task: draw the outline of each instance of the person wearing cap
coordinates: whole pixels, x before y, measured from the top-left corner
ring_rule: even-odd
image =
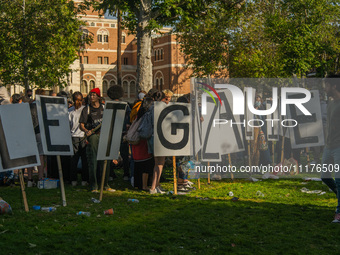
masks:
[[[90,188],[93,193],[98,193],[98,190],[100,179],[97,178],[97,172],[102,173],[103,161],[97,162],[97,158],[98,148],[100,133],[100,126],[102,122],[103,117],[104,107],[100,102],[100,88],[95,88],[90,91],[89,96],[89,105],[85,107],[82,111],[79,121],[80,125],[80,130],[84,132],[87,138],[88,144],[86,148],[87,162],[88,160],[89,176]],[[105,181],[104,186],[107,191],[114,192],[115,190],[111,189],[108,184],[109,171],[106,171]],[[98,169],[97,164],[99,167]]]

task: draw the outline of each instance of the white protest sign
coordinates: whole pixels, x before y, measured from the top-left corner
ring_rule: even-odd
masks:
[[[26,104],[18,104],[4,105],[0,106],[0,172],[4,171],[36,166],[40,165],[39,155],[30,111],[29,105],[25,103]]]
[[[186,103],[172,103],[166,104],[162,102],[155,102],[154,113],[154,156],[186,156],[190,155],[191,133],[191,114],[190,116],[191,109],[191,105]]]
[[[203,138],[202,157],[203,161],[217,162],[221,161],[221,155],[244,151],[244,144],[241,125],[245,125],[245,119],[241,124],[240,115],[233,115],[233,97],[229,89],[217,91],[220,97],[223,105],[218,104],[216,99],[215,101],[205,93],[202,95],[202,101],[206,100],[203,97],[206,97],[207,113],[204,117],[202,130]]]
[[[304,104],[305,108],[313,115],[305,115],[294,105],[288,105],[288,118],[294,120],[298,123],[296,127],[289,128],[290,132],[291,145],[293,149],[303,148],[308,147],[320,146],[324,145],[324,138],[322,121],[320,99],[318,90],[311,90],[311,98],[308,102]],[[295,98],[304,97],[304,94],[296,94],[292,95],[288,95],[289,98]]]
[[[191,116],[191,120],[192,126],[191,131],[193,135],[192,140],[192,142],[191,147],[192,145],[191,154],[195,157],[200,157],[199,153],[201,149],[202,145],[202,130],[201,117],[199,109],[198,98],[198,94],[196,90],[196,93],[195,98],[193,102],[191,102],[192,109]]]
[[[254,114],[250,111],[248,107],[247,108],[246,99],[245,101],[245,107],[246,111],[245,112],[245,116],[244,116],[246,121],[245,130],[245,139],[248,140],[254,140],[254,126],[252,125],[248,125],[249,120],[253,120],[254,118]],[[252,88],[245,88],[244,91],[245,98],[251,97],[253,103],[255,100],[255,96],[256,90]],[[248,96],[248,91],[251,90],[251,94],[249,95]]]
[[[103,115],[103,119],[99,141],[97,157],[97,160],[109,160],[118,159],[121,141],[122,132],[124,123],[127,104],[126,102],[113,101],[106,102],[104,111]]]
[[[280,130],[280,124],[279,111],[279,107],[277,107],[275,111],[270,115],[267,115],[267,139],[269,141],[277,141],[279,140]],[[266,109],[270,109],[271,108],[273,103],[271,99],[266,99]]]
[[[43,150],[44,155],[73,155],[73,148],[68,114],[68,110],[67,99],[64,97],[57,97],[43,96],[37,95],[36,100],[39,123]]]

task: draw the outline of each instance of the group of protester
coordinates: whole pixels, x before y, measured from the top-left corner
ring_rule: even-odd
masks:
[[[120,151],[124,172],[123,180],[131,180],[134,187],[153,193],[165,193],[160,184],[160,180],[165,162],[165,157],[155,157],[153,150],[153,134],[154,102],[158,101],[167,104],[171,101],[173,94],[170,90],[159,91],[154,88],[147,92],[140,91],[136,100],[131,106],[127,106],[123,127]],[[82,186],[89,184],[90,191],[97,192],[100,186],[101,175],[104,166],[103,161],[97,161],[97,153],[104,108],[99,88],[93,88],[85,99],[82,93],[76,92],[72,94],[72,102],[69,102],[69,117],[74,155],[63,163],[68,165],[69,179],[73,186],[77,185],[79,164],[81,167]],[[327,79],[325,91],[329,99],[327,109],[323,115],[323,120],[325,125],[326,139],[322,160],[322,164],[340,164],[340,84],[338,79]],[[38,179],[44,178],[45,158],[42,151],[40,134],[35,102],[32,98],[32,90],[27,90],[24,96],[15,94],[10,98],[5,95],[4,87],[0,87],[0,104],[19,103],[26,102],[30,104],[32,119],[42,165],[38,167]],[[332,173],[328,171],[322,174],[321,179],[336,194],[338,201],[334,222],[340,223],[340,173],[335,173],[335,179],[332,178]],[[125,138],[131,125],[138,123],[150,123],[145,128],[150,135],[141,139],[137,143],[129,144]],[[108,191],[115,192],[108,184],[109,179],[115,177],[113,169],[119,162],[114,160],[107,165],[104,188]],[[123,96],[124,92],[121,86],[111,86],[106,93],[111,100],[120,101]],[[271,163],[269,148],[262,150],[260,161],[267,165]],[[180,184],[190,188],[192,183],[187,180],[185,174],[180,170]],[[256,96],[255,106],[258,110],[264,107],[262,97]],[[190,94],[178,98],[177,102],[190,103]],[[33,185],[32,173],[33,169],[28,169],[28,188]],[[38,89],[35,95],[43,95],[45,91]],[[57,96],[67,96],[66,92],[60,92]],[[299,158],[299,153],[292,152],[295,158]],[[328,78],[340,78],[337,74]],[[277,146],[278,152],[280,152],[280,146]],[[321,106],[326,109],[325,105]]]

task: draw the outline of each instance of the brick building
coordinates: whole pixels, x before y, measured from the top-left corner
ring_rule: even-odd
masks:
[[[79,52],[79,57],[71,66],[72,71],[68,80],[69,86],[65,89],[71,92],[78,91],[87,94],[93,87],[99,87],[105,97],[107,89],[111,86],[117,84],[117,20],[98,16],[97,12],[88,11],[86,16],[79,16],[87,23],[83,30],[83,36],[91,35],[93,38],[91,45],[86,45],[84,50]],[[175,95],[181,95],[190,92],[190,77],[191,71],[185,68],[185,62],[184,57],[181,53],[179,45],[176,41],[176,36],[171,33],[171,28],[163,28],[160,34],[154,34],[152,41],[153,84],[155,88],[162,90],[169,89],[173,91]],[[135,35],[131,34],[127,31],[123,31],[122,44],[122,85],[125,92],[124,99],[128,101],[134,101],[136,94],[137,48],[137,39]]]

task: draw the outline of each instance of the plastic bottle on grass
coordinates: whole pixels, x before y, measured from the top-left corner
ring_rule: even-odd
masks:
[[[129,202],[139,203],[139,200],[137,199],[128,199],[128,203]]]
[[[52,212],[56,211],[56,207],[41,207],[41,211]]]
[[[91,217],[91,213],[90,212],[86,212],[80,211],[75,215],[84,215],[89,217],[90,215]]]

